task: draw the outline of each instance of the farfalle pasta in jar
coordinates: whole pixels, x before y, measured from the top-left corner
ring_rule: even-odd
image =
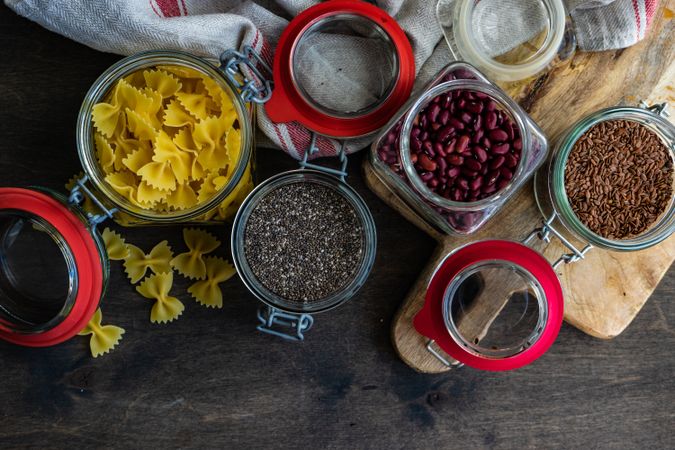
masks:
[[[92,334],[95,330],[87,325],[91,318],[100,331],[101,315],[94,316],[107,289],[110,259],[124,259],[128,278],[139,282],[150,268],[157,275],[138,291],[161,302],[164,314],[153,311],[152,319],[160,322],[180,313],[182,305],[167,294],[173,264],[184,274],[186,266],[178,256],[174,262],[166,241],[151,250],[152,264],[141,249],[126,244],[111,231],[98,232],[97,225],[110,218],[123,225],[220,222],[233,216],[253,185],[253,103],[265,103],[271,94],[271,84],[257,67],[269,70],[249,46],[243,52],[227,51],[222,54],[220,67],[188,54],[175,52],[148,52],[125,58],[103,73],[86,95],[77,122],[77,147],[84,171],[66,184],[66,194],[38,187],[32,188],[0,187],[0,339],[26,346],[43,347],[63,342],[80,332]],[[233,268],[210,259],[203,264],[204,283],[191,286],[193,296],[202,303],[217,307],[219,302],[214,287],[232,274]],[[122,329],[107,327],[112,346],[120,338]],[[208,248],[192,239],[191,251],[207,252]],[[110,349],[97,345],[91,347],[95,356]]]
[[[251,103],[244,100],[236,85],[228,77],[228,73],[200,58],[177,52],[148,52],[126,58],[108,69],[93,85],[86,97],[78,118],[77,133],[78,152],[86,175],[106,207],[115,209],[114,219],[125,226],[157,222],[199,222],[222,221],[232,218],[238,207],[253,187],[252,172],[253,140]]]

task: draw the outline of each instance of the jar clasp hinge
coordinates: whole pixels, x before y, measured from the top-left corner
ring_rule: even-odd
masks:
[[[464,366],[464,364],[456,360],[451,358],[449,359],[443,355],[435,348],[434,349],[435,340],[431,339],[427,341],[426,347],[427,351],[431,353],[440,363],[449,368],[460,368]]]
[[[309,156],[318,152],[319,150],[316,144],[317,136],[316,132],[312,132],[309,147],[304,153],[303,159],[300,163],[301,168],[306,169],[308,168],[324,172],[338,177],[340,180],[344,182],[347,175],[347,163],[346,146],[345,141],[341,141],[340,148],[337,155],[339,159],[340,165],[340,169],[334,169],[309,162],[308,160]]]
[[[220,55],[221,68],[226,76],[238,89],[242,98],[246,102],[253,102],[258,104],[262,104],[268,101],[272,95],[273,85],[271,68],[251,46],[245,45],[242,52],[231,49],[224,52]],[[248,79],[242,69],[243,68],[251,73],[255,79]],[[260,68],[266,72],[264,75]]]
[[[262,306],[258,309],[257,316],[261,324],[257,326],[257,330],[269,334],[289,340],[296,341],[304,341],[304,332],[308,330],[312,327],[314,321],[312,316],[308,314],[297,314],[284,312],[269,306]],[[278,327],[286,328],[294,331],[294,333],[279,330]]]
[[[555,269],[562,263],[569,264],[584,259],[584,255],[594,247],[590,244],[587,244],[584,248],[579,249],[552,225],[557,217],[554,213],[550,218],[545,221],[541,227],[533,230],[521,243],[526,244],[535,236],[545,242],[549,243],[553,234],[557,238],[572,252],[561,255],[551,266]]]
[[[641,100],[639,104],[640,107],[656,114],[663,117],[669,117],[670,115],[668,111],[667,112],[668,103],[664,102],[659,104],[649,105],[645,100]]]
[[[119,210],[116,208],[108,208],[101,202],[98,199],[86,185],[89,178],[86,174],[81,178],[77,179],[73,187],[70,191],[68,199],[68,203],[72,205],[81,205],[85,199],[85,195],[92,201],[101,212],[101,214],[94,214],[88,211],[85,211],[89,224],[93,228],[107,219],[112,219],[114,214]]]

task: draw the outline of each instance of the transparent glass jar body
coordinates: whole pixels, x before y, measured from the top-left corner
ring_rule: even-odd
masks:
[[[502,91],[476,69],[467,63],[458,62],[450,64],[440,71],[435,78],[405,105],[376,138],[371,148],[370,161],[376,175],[429,225],[443,233],[465,235],[476,231],[503,206],[506,201],[525,183],[546,158],[548,142],[542,131],[526,113]],[[427,189],[414,167],[410,157],[410,130],[417,114],[435,97],[456,90],[478,91],[487,95],[502,109],[519,128],[522,141],[522,149],[520,161],[510,181],[505,187],[489,197],[473,202],[462,202],[452,201]]]
[[[42,216],[25,211],[3,209],[0,213],[0,337],[11,340],[8,336],[33,336],[48,332],[62,325],[74,309],[81,285],[81,276],[90,276],[79,272],[87,267],[78,267],[72,243]],[[98,305],[104,296],[108,285],[110,264],[102,238],[90,222],[86,214],[79,206],[71,204],[63,194],[42,187],[34,187],[29,190],[46,195],[62,205],[74,219],[82,223],[93,242],[98,260],[96,265],[101,272],[102,285],[99,297],[90,299]],[[34,265],[26,267],[31,261]]]
[[[254,159],[254,110],[250,104],[243,101],[236,88],[218,67],[206,60],[186,53],[171,51],[152,51],[133,55],[122,60],[112,66],[99,77],[86,94],[77,119],[76,137],[78,153],[84,171],[97,193],[97,199],[107,207],[117,209],[113,219],[121,225],[128,226],[186,223],[218,223],[223,221],[214,218],[214,211],[223,205],[235,201],[234,196],[241,200],[253,189]],[[231,178],[225,186],[208,200],[188,209],[162,212],[145,209],[135,205],[113,189],[105,180],[105,176],[97,160],[92,117],[92,110],[95,104],[101,102],[116,82],[120,79],[134,72],[158,65],[170,65],[186,67],[195,70],[212,79],[229,97],[235,109],[241,135],[241,147],[239,159],[233,169]],[[231,220],[237,212],[235,203],[226,213],[226,219]]]
[[[377,235],[374,221],[362,198],[348,185],[336,177],[317,170],[300,169],[279,174],[267,180],[255,189],[246,199],[235,220],[231,237],[231,245],[234,263],[243,282],[255,296],[269,306],[286,312],[300,314],[311,314],[323,312],[335,308],[353,297],[366,281],[374,263],[377,244]],[[336,292],[325,298],[304,304],[289,301],[266,288],[256,277],[247,262],[245,250],[245,231],[248,219],[260,201],[269,193],[282,186],[298,183],[311,183],[328,187],[347,200],[353,208],[363,228],[362,256],[352,281]]]
[[[515,81],[527,78],[554,65],[556,60],[564,59],[572,55],[576,48],[576,41],[571,23],[562,0],[524,0],[514,3],[508,3],[495,0],[484,1],[474,0],[438,0],[436,7],[437,19],[452,53],[457,60],[467,61],[477,67],[492,79],[500,81]]]
[[[657,244],[668,238],[675,230],[675,196],[672,196],[668,208],[656,223],[639,236],[623,240],[614,240],[605,238],[593,232],[585,226],[575,214],[568,199],[565,188],[565,172],[569,155],[578,139],[588,130],[600,122],[611,120],[626,120],[636,122],[655,132],[670,151],[671,158],[675,161],[675,127],[657,112],[637,107],[614,107],[598,111],[584,118],[570,127],[558,140],[547,162],[535,176],[535,193],[538,206],[545,219],[553,219],[552,223],[562,224],[562,230],[568,238],[573,238],[585,244],[613,251],[633,251],[645,249]],[[675,187],[675,176],[673,182]]]

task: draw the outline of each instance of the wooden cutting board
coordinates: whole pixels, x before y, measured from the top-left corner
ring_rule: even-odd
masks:
[[[656,16],[648,38],[629,49],[598,53],[579,53],[547,73],[528,81],[501,85],[531,116],[542,127],[553,144],[558,135],[579,119],[599,109],[615,105],[637,105],[641,99],[651,104],[669,101],[671,109],[675,104],[675,28],[671,2],[665,2]],[[586,333],[602,339],[610,339],[621,333],[636,316],[675,259],[675,235],[649,250],[630,253],[621,253],[592,249],[584,260],[573,264],[562,264],[557,270],[565,295],[565,320]],[[421,372],[437,373],[449,370],[426,350],[427,338],[417,333],[412,324],[413,318],[422,307],[427,285],[436,266],[450,251],[468,242],[491,238],[521,240],[534,228],[540,225],[542,219],[537,208],[531,182],[478,232],[466,238],[443,235],[427,225],[391,191],[382,183],[366,159],[363,169],[367,184],[379,197],[413,223],[436,239],[439,244],[427,266],[420,275],[394,319],[392,330],[392,340],[399,355],[409,366]],[[551,261],[567,250],[554,239],[547,247],[537,247]]]

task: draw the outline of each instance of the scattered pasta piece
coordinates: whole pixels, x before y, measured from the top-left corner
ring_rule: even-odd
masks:
[[[112,325],[101,325],[102,316],[101,309],[99,308],[84,329],[77,334],[83,336],[91,334],[90,345],[92,356],[95,358],[112,350],[119,342],[125,332],[125,329]]]
[[[231,278],[236,272],[234,266],[228,262],[218,257],[205,257],[206,275],[206,280],[198,281],[188,288],[188,292],[201,304],[208,307],[222,308],[223,303],[222,294],[219,284],[224,282]]]
[[[109,260],[123,260],[129,256],[130,252],[128,247],[121,235],[113,231],[106,227],[103,231],[102,234]]]
[[[177,298],[168,296],[173,284],[173,272],[169,272],[152,275],[144,280],[141,284],[136,287],[137,291],[143,296],[147,298],[156,300],[151,310],[150,320],[154,323],[164,323],[172,321],[181,315],[184,309],[184,305]]]
[[[129,252],[128,256],[124,260],[125,271],[133,284],[141,280],[149,269],[156,274],[172,271],[170,262],[173,256],[173,253],[166,240],[156,245],[147,256],[140,248],[128,243],[127,245]]]
[[[215,237],[203,230],[186,228],[183,231],[184,240],[189,250],[188,252],[180,254],[171,260],[171,266],[175,268],[181,274],[191,279],[203,279],[207,273],[203,255],[210,253],[220,246],[220,242]]]
[[[92,119],[95,131],[93,136],[97,159],[106,182],[133,206],[161,213],[192,209],[210,201],[230,185],[241,156],[241,124],[230,93],[224,90],[226,85],[194,69],[181,66],[162,65],[138,70],[118,80],[103,99],[92,108]],[[224,220],[223,213],[232,214],[232,198],[218,210],[211,211],[202,218]]]

